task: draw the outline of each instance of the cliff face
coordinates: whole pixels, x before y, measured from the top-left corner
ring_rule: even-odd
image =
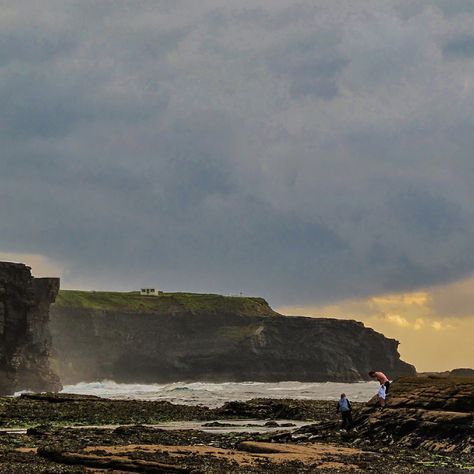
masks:
[[[61,388],[59,378],[51,369],[49,362],[51,343],[48,325],[50,304],[54,301],[59,289],[59,279],[53,278],[32,278],[30,268],[24,265],[4,262],[0,262],[0,394],[11,394],[18,390],[27,389],[37,391],[55,391]]]
[[[132,310],[129,303],[126,311],[106,308],[103,295],[93,292],[88,299],[76,298],[66,292],[51,309],[51,329],[54,347],[57,354],[57,369],[63,383],[109,379],[119,382],[144,383],[186,380],[227,381],[278,381],[289,380],[312,381],[355,381],[367,378],[367,372],[372,369],[383,370],[392,377],[416,372],[414,367],[400,360],[397,350],[398,343],[354,321],[300,317],[286,317],[276,314],[263,300],[241,298],[222,300],[214,306],[170,295],[167,302],[159,297],[143,297],[147,304],[146,309]],[[129,296],[139,302],[139,296]]]

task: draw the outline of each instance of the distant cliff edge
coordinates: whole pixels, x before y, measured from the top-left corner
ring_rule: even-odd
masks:
[[[59,278],[35,278],[31,276],[30,268],[22,264],[4,262],[0,262],[0,395],[7,395],[19,390],[47,391],[55,391],[61,388],[59,378],[51,369],[49,360],[51,349],[51,343],[48,325],[50,304],[55,298],[59,289]]]
[[[399,342],[388,338],[356,321],[302,317],[285,317],[273,311],[266,301],[260,298],[181,293],[165,293],[159,296],[141,296],[137,293],[60,291],[56,304],[52,305],[50,326],[55,354],[54,364],[63,384],[109,379],[125,383],[164,383],[176,381],[260,381],[269,382],[290,380],[305,381],[333,381],[346,382],[366,379],[370,369],[384,370],[390,377],[415,374],[415,367],[400,360],[397,349]]]

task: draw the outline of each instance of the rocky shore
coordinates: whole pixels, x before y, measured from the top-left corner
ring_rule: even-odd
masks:
[[[0,418],[3,432],[0,436],[0,472],[17,473],[110,472],[271,473],[320,472],[466,473],[474,470],[474,378],[405,377],[394,382],[386,408],[381,411],[372,400],[367,404],[354,404],[355,430],[339,431],[339,421],[334,402],[258,399],[247,402],[230,402],[219,408],[193,407],[160,402],[107,400],[95,397],[59,394],[25,395],[18,398],[0,398]],[[167,422],[183,422],[195,419],[200,429],[179,429],[179,424],[166,427]],[[250,417],[260,429],[249,431],[247,423]],[[282,424],[282,419],[296,421]],[[301,427],[301,420],[308,423]]]

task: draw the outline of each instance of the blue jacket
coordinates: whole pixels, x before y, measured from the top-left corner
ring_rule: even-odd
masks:
[[[346,397],[339,399],[337,406],[337,411],[344,412],[351,411],[352,409],[350,401]]]

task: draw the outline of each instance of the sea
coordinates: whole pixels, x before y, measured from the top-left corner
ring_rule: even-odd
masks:
[[[152,400],[167,401],[177,404],[209,406],[207,407],[216,408],[229,401],[245,401],[255,398],[287,398],[305,400],[338,400],[341,393],[345,393],[351,401],[367,402],[377,392],[379,385],[376,381],[349,383],[311,383],[292,381],[274,383],[252,382],[232,382],[220,383],[198,382],[180,382],[164,384],[123,384],[105,380],[88,383],[82,383],[64,386],[62,393],[68,393],[92,395],[111,399],[132,400]]]

